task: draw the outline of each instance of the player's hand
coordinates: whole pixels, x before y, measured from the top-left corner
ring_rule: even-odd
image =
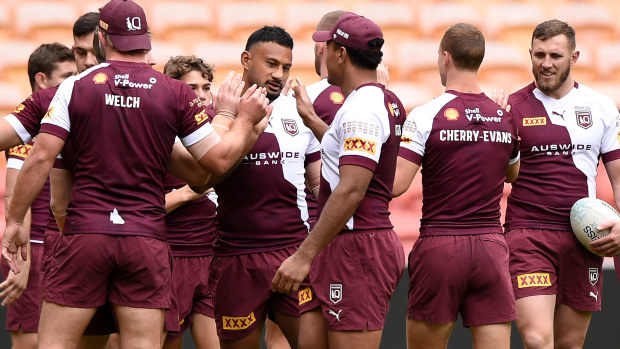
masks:
[[[493,89],[492,92],[491,99],[500,106],[500,107],[510,113],[511,107],[508,103],[508,100],[509,94],[505,93],[506,92],[502,89]]]
[[[243,90],[245,82],[242,79],[241,74],[235,74],[232,70],[220,85],[217,94],[215,94],[213,98],[214,104],[214,109],[216,114],[222,111],[227,111],[235,115],[238,113],[239,99]]]
[[[597,229],[602,230],[606,229],[611,228],[610,233],[606,236],[600,239],[591,242],[590,245],[591,249],[598,254],[603,255],[607,257],[612,257],[616,256],[620,254],[620,221],[610,221],[600,225]]]
[[[18,256],[18,262],[21,272],[16,274],[10,271],[5,281],[0,284],[0,299],[2,299],[1,306],[7,306],[12,304],[18,300],[26,288],[28,283],[30,263],[23,260],[19,254]]]
[[[273,107],[269,105],[270,101],[267,97],[267,93],[265,88],[260,88],[254,85],[247,90],[241,98],[239,104],[239,110],[237,116],[238,119],[249,120],[254,125],[259,124],[265,116],[269,116]]]
[[[288,78],[281,92],[281,95],[288,95],[291,89],[293,79],[292,78]]]
[[[282,263],[272,281],[272,291],[275,292],[286,293],[297,292],[301,284],[308,275],[312,260],[304,260],[301,256],[295,253],[289,257]]]
[[[296,97],[296,102],[298,113],[302,117],[303,121],[307,124],[307,120],[311,120],[313,117],[317,117],[312,103],[309,97],[305,86],[299,77],[296,77],[296,84],[293,88],[294,94],[295,99]]]
[[[13,273],[18,274],[20,273],[20,268],[18,262],[18,253],[20,253],[23,260],[27,262],[28,258],[27,246],[29,235],[23,225],[19,223],[7,221],[2,243],[2,257],[7,263]]]
[[[381,63],[380,63],[377,68],[376,70],[377,74],[377,82],[383,85],[387,88],[389,84],[389,73],[388,68],[385,64]]]

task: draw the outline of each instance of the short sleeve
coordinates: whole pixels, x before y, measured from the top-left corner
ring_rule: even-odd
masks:
[[[363,110],[359,107],[346,110],[343,114],[338,124],[333,126],[337,128],[338,133],[341,137],[340,141],[341,147],[339,153],[340,161],[340,165],[356,165],[369,168],[373,173],[379,161],[383,142],[386,140],[390,133],[387,110],[381,110],[385,113],[381,116],[378,110]]]

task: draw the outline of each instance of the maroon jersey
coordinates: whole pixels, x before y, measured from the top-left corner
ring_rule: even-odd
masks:
[[[512,116],[483,94],[469,94],[452,91],[447,92],[422,106],[415,108],[408,116],[404,126],[399,156],[422,166],[423,204],[420,235],[460,235],[494,233],[503,233],[500,221],[500,204],[506,172],[510,164],[519,160],[516,122]]]
[[[212,245],[215,238],[215,225],[216,203],[212,201],[212,197],[206,196],[202,198],[184,203],[176,209],[166,215],[165,220],[168,240],[173,256],[178,257],[196,257],[212,255]],[[165,192],[168,193],[179,188],[183,187],[185,183],[168,174],[164,183]]]
[[[305,196],[305,165],[319,160],[319,144],[310,129],[306,127],[297,112],[295,98],[290,96],[281,96],[271,103],[274,107],[268,125],[253,147],[233,173],[224,181],[215,187],[218,197],[218,206],[216,220],[216,240],[214,246],[214,255],[231,255],[274,250],[298,245],[306,238],[309,231],[308,214]]]
[[[50,204],[50,184],[49,177],[44,186],[39,194],[35,199],[31,205],[31,215],[30,240],[36,242],[43,242],[43,237],[48,221],[48,217],[51,213]],[[17,170],[21,170],[23,164],[35,141],[31,141],[24,145],[17,146],[9,149],[5,153],[7,160],[7,169],[9,168]]]
[[[51,102],[58,88],[57,86],[35,92],[19,105],[16,108],[13,112],[4,118],[4,119],[10,123],[13,128],[25,144],[27,143],[38,134],[42,118],[46,113]]]
[[[349,95],[335,117],[332,124],[323,137],[321,144],[322,162],[320,190],[318,204],[318,216],[332,192],[340,182],[339,165],[353,165],[362,166],[374,172],[365,196],[353,215],[348,221],[344,230],[389,229],[393,228],[389,218],[389,211],[388,207],[392,191],[402,123],[404,107],[398,98],[390,91],[385,89],[382,84],[364,84]]]
[[[166,236],[164,218],[165,213],[163,184],[167,163],[177,133],[186,147],[210,135],[213,130],[201,102],[187,84],[170,78],[152,69],[145,63],[110,61],[87,70],[79,75],[67,79],[60,86],[42,122],[41,132],[52,134],[65,140],[71,139],[72,165],[75,179],[72,196],[65,223],[65,234],[88,233],[148,236],[164,240]]]
[[[506,230],[522,228],[572,231],[569,216],[572,205],[580,198],[596,196],[596,179],[599,157],[605,163],[620,158],[620,116],[617,108],[612,100],[583,85],[575,83],[574,88],[566,95],[560,99],[554,99],[547,96],[535,87],[533,83],[508,97],[512,107],[511,112],[515,117],[520,128],[519,133],[521,140],[521,161],[519,175],[514,183],[508,201],[506,216]]]
[[[345,98],[339,86],[332,85],[327,82],[327,78],[315,83],[307,86],[306,89],[309,97],[313,105],[315,112],[320,119],[328,125],[330,126],[336,114],[342,105]],[[309,218],[311,229],[316,221],[317,199],[311,194],[309,190],[306,190],[306,198],[308,206]]]

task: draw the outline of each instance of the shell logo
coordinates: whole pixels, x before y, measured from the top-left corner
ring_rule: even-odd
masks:
[[[449,108],[444,111],[444,115],[448,120],[453,121],[458,119],[460,115],[457,109],[453,108]]]
[[[330,99],[333,103],[338,104],[342,104],[345,98],[344,97],[342,93],[338,92],[332,92],[330,95]]]
[[[107,75],[104,73],[97,73],[93,78],[93,82],[96,84],[104,84],[108,79]]]

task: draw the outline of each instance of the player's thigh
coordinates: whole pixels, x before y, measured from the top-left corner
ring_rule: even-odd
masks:
[[[298,339],[300,328],[300,324],[299,317],[280,312],[274,312],[274,321],[278,326],[284,336],[287,340],[291,347],[296,348],[298,345]]]
[[[384,331],[380,330],[368,331],[328,331],[328,341],[330,349],[346,349],[350,348],[363,349],[378,349],[380,345],[382,333]]]
[[[121,348],[146,347],[160,347],[161,335],[163,330],[164,316],[164,309],[153,309],[137,308],[114,304],[114,310],[118,321],[121,344]]]
[[[219,348],[219,341],[216,330],[216,326],[214,318],[198,313],[192,313],[193,322],[191,328],[192,336],[196,345],[197,349],[210,349]]]
[[[407,345],[408,349],[442,349],[446,348],[450,334],[454,326],[454,322],[439,324],[419,320],[407,319],[406,328],[407,326]]]
[[[578,310],[562,304],[556,305],[554,323],[554,344],[556,348],[581,348],[583,347],[586,335],[592,315],[592,312]]]
[[[286,337],[278,325],[274,322],[269,319],[267,319],[265,323],[265,343],[268,349],[290,349],[291,347]]]
[[[96,310],[96,308],[79,308],[69,307],[45,301],[42,304],[41,317],[39,323],[39,329],[38,344],[40,348],[55,347],[76,347],[86,327]]]
[[[15,331],[10,331],[10,335],[12,344],[12,349],[36,349],[37,343],[37,333],[29,333],[23,332],[20,330]]]
[[[518,328],[524,343],[528,346],[535,346],[545,347],[552,343],[553,337],[554,316],[556,295],[540,295],[521,298],[516,300],[516,304],[518,315],[516,322]]]
[[[245,336],[241,338],[233,339],[220,339],[220,347],[223,349],[253,349],[259,347],[260,341],[262,334],[262,329],[264,324],[264,320],[259,320],[257,326],[250,332]]]
[[[300,319],[300,328],[302,329],[299,334],[299,338],[298,349],[328,349],[327,330],[327,324],[320,307],[311,310],[307,311],[301,314]]]
[[[80,339],[78,344],[77,349],[109,349],[108,343],[110,339],[110,335],[105,335],[89,336],[83,335]]]
[[[487,325],[475,326],[470,327],[471,332],[475,349],[510,349],[511,322],[505,322],[505,323],[491,324]]]

